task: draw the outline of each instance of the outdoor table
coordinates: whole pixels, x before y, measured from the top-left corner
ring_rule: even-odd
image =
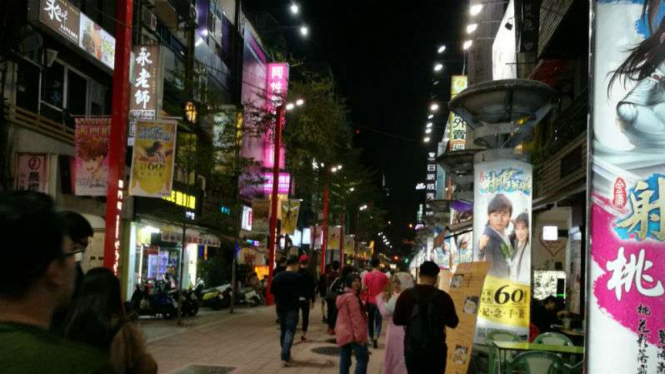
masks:
[[[499,373],[503,373],[506,359],[507,351],[542,351],[573,355],[580,355],[584,354],[584,347],[580,346],[569,346],[559,345],[539,344],[524,342],[493,341],[493,345],[499,350]]]

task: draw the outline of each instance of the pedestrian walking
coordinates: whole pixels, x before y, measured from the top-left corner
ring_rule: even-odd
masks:
[[[376,297],[384,291],[389,284],[389,279],[381,270],[379,260],[375,258],[371,260],[372,271],[367,273],[362,280],[363,288],[365,292],[368,316],[368,323],[369,335],[375,349],[378,348],[378,339],[381,333],[382,321],[382,317],[377,307]]]
[[[285,271],[286,271],[287,267],[286,266],[287,262],[287,258],[285,257],[280,257],[277,261],[277,266],[274,268],[273,273],[273,279],[279,274]],[[276,323],[279,324],[280,322],[279,315],[277,315]]]
[[[368,317],[367,312],[360,297],[361,283],[361,278],[356,272],[346,276],[344,293],[337,298],[336,303],[338,312],[335,331],[337,345],[341,348],[340,357],[340,374],[348,374],[352,363],[351,355],[355,351],[356,361],[356,365],[355,374],[366,374],[369,360],[369,354],[367,344],[369,340],[367,324]]]
[[[72,298],[72,303],[75,301],[83,281],[84,273],[81,265],[85,252],[94,233],[94,231],[87,219],[77,212],[69,211],[63,211],[58,213],[62,223],[65,236],[63,246],[65,251],[78,252],[74,257],[76,264],[76,277],[74,290]],[[69,310],[66,308],[54,313],[51,324],[51,330],[56,333],[60,334],[64,334],[64,324]]]
[[[309,263],[307,255],[303,254],[299,259],[300,267],[298,272],[303,279],[304,290],[299,299],[299,307],[302,318],[302,331],[301,342],[306,342],[307,340],[306,334],[308,330],[310,309],[313,309],[315,304],[315,298],[316,294],[315,292],[316,284],[308,268]]]
[[[123,308],[120,281],[109,269],[100,267],[90,270],[84,277],[79,294],[70,310],[65,323],[65,337],[97,349],[108,354],[111,365],[117,374],[155,374],[158,370],[157,364],[153,357],[148,353],[141,334],[137,326],[126,317]]]
[[[326,301],[328,312],[328,316],[327,320],[328,326],[328,335],[334,335],[334,331],[335,325],[337,308],[336,307],[336,299],[339,292],[343,291],[343,282],[341,283],[337,282],[340,276],[339,271],[340,263],[334,260],[331,264],[332,271],[327,276],[327,280]]]
[[[453,302],[449,294],[436,288],[438,274],[440,270],[437,264],[431,261],[426,261],[420,267],[420,283],[414,287],[401,292],[397,300],[393,317],[394,324],[398,326],[405,326],[404,350],[406,367],[409,374],[440,374],[445,372],[447,352],[445,327],[454,328],[458,325],[459,321]]]
[[[407,372],[404,355],[404,340],[405,332],[403,326],[396,326],[392,319],[398,297],[401,292],[414,286],[413,276],[406,272],[400,272],[392,276],[389,289],[377,296],[377,306],[380,312],[387,322],[386,341],[386,347],[383,365],[383,374],[407,374]]]
[[[114,374],[113,370],[103,354],[94,349],[78,343],[69,341],[49,331],[52,316],[55,311],[68,307],[73,293],[76,276],[76,262],[74,258],[81,250],[73,251],[63,246],[64,232],[62,221],[55,211],[53,200],[45,194],[25,191],[0,192],[0,230],[3,258],[0,262],[0,360],[3,374]]]
[[[331,265],[326,265],[324,273],[319,275],[319,279],[317,285],[317,292],[321,301],[321,305],[322,321],[323,323],[327,323],[326,295],[327,291],[329,285],[327,281],[328,276],[332,269]]]
[[[298,274],[298,258],[292,257],[287,260],[286,271],[281,272],[273,279],[270,292],[275,296],[276,302],[276,308],[280,325],[280,334],[281,358],[284,366],[291,366],[291,348],[293,344],[298,323],[299,299],[304,293],[304,281],[301,275]]]

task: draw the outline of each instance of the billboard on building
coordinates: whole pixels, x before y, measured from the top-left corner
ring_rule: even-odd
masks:
[[[75,173],[75,194],[78,196],[106,196],[107,190],[109,161],[107,157],[109,150],[109,140],[111,121],[110,117],[93,117],[91,118],[75,118],[75,125],[76,168]]]
[[[135,146],[133,147],[132,166],[130,178],[129,194],[134,196],[153,197],[159,198],[171,195],[175,157],[177,122],[173,121],[156,121],[138,120],[136,126]]]
[[[530,318],[531,268],[531,218],[533,185],[531,165],[520,161],[512,160],[504,160],[474,164],[474,260],[479,261],[487,261],[490,265],[483,289],[476,339],[478,343],[482,343],[487,333],[492,330],[503,330],[510,331],[526,339],[528,337]]]
[[[588,292],[588,372],[654,373],[662,371],[665,366],[665,302],[665,165],[665,121],[662,115],[662,105],[665,100],[663,77],[665,70],[663,51],[664,4],[662,0],[600,1],[591,2],[594,6],[592,82],[591,165],[592,177],[590,193],[590,246]]]

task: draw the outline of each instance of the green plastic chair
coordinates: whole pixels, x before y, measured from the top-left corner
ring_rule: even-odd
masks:
[[[543,352],[532,351],[519,354],[513,360],[508,362],[506,373],[517,374],[564,374],[564,363],[560,357],[550,352]]]
[[[567,336],[563,334],[551,332],[547,332],[539,335],[534,339],[533,343],[540,344],[555,345],[570,346],[574,345],[571,339]]]
[[[499,358],[499,352],[497,348],[493,345],[493,342],[498,341],[519,342],[523,340],[517,335],[513,333],[507,331],[501,330],[493,330],[488,333],[485,338],[485,343],[488,347],[489,351],[488,362],[488,374],[498,374]],[[508,359],[510,359],[510,354],[508,354]]]
[[[576,364],[571,365],[566,363],[564,363],[564,373],[567,374],[582,374],[583,372],[583,365],[584,363],[585,362],[581,361]]]

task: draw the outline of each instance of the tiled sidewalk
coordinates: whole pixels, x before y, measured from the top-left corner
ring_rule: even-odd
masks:
[[[183,328],[175,327],[174,321],[150,321],[141,324],[148,338],[148,348],[159,364],[160,373],[179,373],[191,365],[232,367],[231,374],[267,374],[290,373],[314,374],[321,373],[331,374],[339,372],[339,355],[331,356],[313,352],[312,349],[336,347],[330,337],[325,333],[327,326],[321,322],[320,308],[318,304],[310,315],[309,342],[294,345],[292,352],[294,363],[293,367],[283,368],[279,356],[279,331],[273,307],[265,307],[238,310],[238,314],[231,315],[226,311],[207,313],[203,316],[193,320],[185,320],[187,325]],[[381,366],[384,354],[383,332],[378,350],[370,349],[371,353],[368,374],[382,374]],[[212,374],[218,371],[199,371]],[[301,336],[298,330],[297,340]]]

